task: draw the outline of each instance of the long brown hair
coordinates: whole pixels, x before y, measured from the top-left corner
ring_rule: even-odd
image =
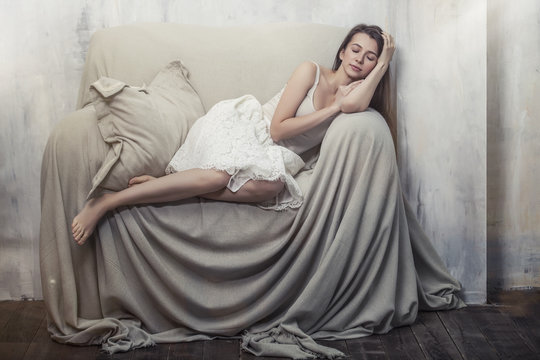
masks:
[[[391,80],[390,69],[389,67],[378,85],[370,102],[370,106],[379,112],[384,118],[390,130],[394,144],[395,150],[397,155],[397,121],[394,110],[393,92],[391,90]],[[332,69],[335,71],[341,66],[340,52],[345,50],[355,34],[360,33],[364,33],[366,34],[376,41],[378,48],[378,57],[381,53],[384,45],[384,40],[382,36],[382,29],[375,25],[371,25],[359,24],[352,28],[344,39],[337,52]]]

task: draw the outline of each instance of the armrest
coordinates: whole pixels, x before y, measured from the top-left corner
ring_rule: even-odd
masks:
[[[59,180],[66,181],[69,177],[70,181],[77,181],[77,191],[83,193],[85,199],[91,187],[91,180],[100,168],[109,148],[108,144],[104,142],[98,128],[96,114],[92,106],[88,106],[70,113],[57,123],[50,135],[44,152],[41,173],[41,198],[43,202],[45,184],[49,181],[55,182]]]

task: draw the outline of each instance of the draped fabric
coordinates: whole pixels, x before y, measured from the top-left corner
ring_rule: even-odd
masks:
[[[218,202],[196,198],[172,203],[123,207],[109,213],[100,221],[93,237],[83,246],[77,246],[70,236],[70,222],[84,204],[92,179],[107,151],[107,146],[100,137],[93,109],[87,106],[61,121],[50,137],[44,154],[41,180],[42,210],[40,241],[41,274],[51,336],[57,341],[74,344],[102,344],[107,352],[123,351],[156,343],[200,340],[218,337],[241,337],[243,349],[258,355],[298,358],[340,357],[339,351],[318,345],[316,339],[346,339],[387,332],[395,327],[413,323],[419,310],[455,309],[464,305],[457,295],[461,286],[448,272],[403,197],[390,133],[382,117],[375,111],[339,115],[330,126],[320,148],[305,159],[308,165],[295,177],[305,197],[301,208],[278,212],[265,210],[254,205]]]

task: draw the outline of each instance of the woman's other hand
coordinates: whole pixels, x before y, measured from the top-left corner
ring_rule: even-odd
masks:
[[[343,105],[345,101],[344,101],[354,89],[358,87],[364,80],[365,79],[362,79],[355,81],[346,86],[344,85],[340,86],[339,91],[338,89],[338,94],[336,94],[336,99],[337,101],[339,95],[339,101],[340,111],[345,113],[350,112],[346,107],[345,109]]]
[[[354,89],[364,81],[364,79],[361,79],[350,83],[349,85],[345,86],[344,92],[346,96],[347,95]]]
[[[350,91],[346,85],[343,85],[339,86],[337,91],[335,95],[334,96],[334,100],[332,105],[337,111],[341,111],[341,108],[344,100],[346,96]]]
[[[139,184],[149,181],[156,179],[155,178],[155,177],[148,175],[141,175],[143,176],[134,177],[128,181],[128,187],[130,187]]]
[[[343,109],[341,109],[343,102],[347,95],[361,83],[365,80],[361,79],[361,80],[354,81],[347,85],[343,85],[339,86],[338,90],[335,95],[334,100],[334,105],[341,110]]]

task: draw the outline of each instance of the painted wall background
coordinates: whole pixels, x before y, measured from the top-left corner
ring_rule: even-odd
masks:
[[[524,288],[540,286],[540,83],[540,2],[535,0],[524,0],[510,4],[501,0],[491,0],[488,6],[488,87],[488,145],[487,149],[488,177],[487,199],[488,235],[488,288]]]
[[[251,0],[198,1],[90,0],[24,0],[16,2],[0,0],[0,165],[0,226],[0,299],[41,298],[38,251],[39,217],[39,178],[42,154],[47,138],[55,123],[75,108],[77,92],[90,36],[96,29],[139,21],[193,23],[219,26],[286,21],[323,23],[348,27],[362,22],[379,24],[395,35],[398,44],[394,64],[401,141],[399,146],[403,189],[430,237],[452,273],[463,283],[467,302],[484,302],[486,297],[486,225],[492,199],[505,199],[516,192],[506,181],[493,188],[487,175],[486,147],[491,159],[510,159],[520,146],[538,147],[529,133],[539,126],[530,121],[526,132],[517,128],[510,118],[524,109],[525,103],[514,100],[505,112],[495,111],[513,134],[504,144],[486,137],[486,126],[491,126],[492,108],[486,113],[487,103],[495,99],[511,97],[515,100],[532,88],[538,98],[538,67],[535,78],[522,74],[522,83],[513,90],[498,91],[496,96],[486,89],[513,77],[515,70],[503,66],[486,79],[486,58],[493,49],[486,44],[499,36],[498,27],[520,17],[507,18],[507,9],[519,6],[507,2],[499,17],[488,16],[486,1],[444,0],[373,1],[345,0],[337,4],[331,0]],[[515,176],[521,195],[537,205],[529,208],[528,235],[538,235],[538,207],[540,191],[532,186],[521,188],[522,184],[535,184],[529,178],[532,170],[538,180],[539,164],[523,156],[519,174],[507,166],[501,167],[497,177]],[[504,287],[524,285],[519,269],[523,263],[538,267],[538,258],[529,258],[525,251],[516,251],[515,255],[496,265],[494,277],[505,278]],[[515,251],[516,227],[497,227],[500,248]],[[539,5],[534,0],[525,2],[524,10],[538,30]],[[538,41],[533,44],[534,36],[526,39],[532,55],[538,52]],[[511,224],[523,222],[520,214],[513,214]],[[538,118],[539,112],[537,107],[530,112],[530,119]],[[512,207],[520,208],[519,198],[513,197]],[[526,63],[523,58],[515,61],[518,68]],[[506,220],[510,215],[505,212],[496,214]],[[539,286],[538,273],[532,282]],[[489,8],[501,6],[501,0]],[[486,205],[486,188],[490,202]]]
[[[486,298],[486,232],[485,228],[486,148],[486,6],[484,1],[409,1],[397,3],[395,19],[399,55],[396,62],[397,90],[397,112],[400,125],[399,130],[400,172],[403,188],[411,205],[416,211],[417,217],[445,260],[452,274],[460,280],[465,287],[467,302],[484,302]]]

